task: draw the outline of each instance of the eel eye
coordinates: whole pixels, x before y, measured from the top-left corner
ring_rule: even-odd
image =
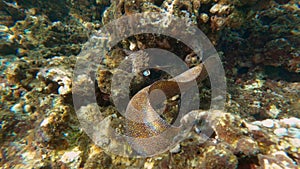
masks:
[[[146,77],[149,76],[151,73],[149,69],[145,70],[144,70],[142,74],[144,74],[142,75]]]

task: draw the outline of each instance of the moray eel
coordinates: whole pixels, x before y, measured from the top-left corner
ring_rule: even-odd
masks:
[[[194,83],[195,85],[195,80],[204,79],[207,75],[207,74],[203,67],[203,63],[196,66],[171,79],[164,81],[158,81],[144,88],[134,95],[130,101],[127,107],[125,115],[127,120],[126,125],[126,134],[128,137],[127,141],[129,142],[131,146],[139,155],[143,156],[147,156],[150,154],[157,154],[166,150],[173,140],[176,135],[182,130],[180,127],[176,127],[169,124],[164,120],[160,116],[154,109],[152,105],[163,102],[166,98],[170,98],[182,92],[187,91]],[[154,92],[159,91],[161,92]]]

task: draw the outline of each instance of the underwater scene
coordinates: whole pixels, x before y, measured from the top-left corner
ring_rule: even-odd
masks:
[[[300,0],[0,0],[0,168],[7,169],[300,169]]]

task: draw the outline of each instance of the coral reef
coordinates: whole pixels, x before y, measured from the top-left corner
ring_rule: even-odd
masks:
[[[133,1],[121,0],[112,1],[104,0],[53,0],[45,1],[31,0],[1,0],[0,6],[0,166],[4,168],[173,168],[299,168],[300,160],[300,74],[299,2],[295,0],[270,0],[266,1],[248,0],[137,0]],[[170,79],[169,75],[156,69],[140,70],[142,61],[134,60],[136,54],[143,55],[142,51],[148,48],[160,48],[174,53],[191,67],[198,65],[201,61],[189,47],[175,39],[162,35],[145,34],[135,35],[121,41],[108,52],[96,70],[96,89],[71,87],[75,83],[92,84],[89,76],[76,77],[73,83],[72,78],[77,55],[91,35],[104,25],[122,16],[144,12],[158,12],[171,14],[186,19],[188,23],[197,25],[208,37],[217,49],[225,67],[228,87],[227,93],[226,111],[214,112],[220,114],[209,128],[203,128],[204,120],[196,121],[186,139],[179,142],[168,152],[144,159],[130,158],[113,155],[97,146],[82,129],[74,110],[72,94],[81,95],[82,111],[92,121],[98,117],[95,109],[100,109],[105,115],[113,118],[112,125],[120,132],[125,132],[120,124],[124,120],[113,103],[112,97],[118,95],[123,90],[121,86],[112,92],[112,76],[120,73],[117,67],[126,59],[133,59],[135,64],[131,69],[134,77],[130,83],[132,96],[157,80]],[[199,86],[202,109],[209,107],[210,91],[209,80],[205,80]],[[164,119],[171,121],[178,108],[179,99],[175,96],[166,101],[167,109]],[[98,105],[89,105],[85,99],[94,94],[96,94]],[[206,130],[213,130],[213,135],[205,136]],[[84,58],[92,57],[90,53],[81,57]],[[199,114],[208,112],[201,110],[196,110]],[[108,144],[104,138],[101,144]],[[87,93],[94,89],[96,93]],[[125,82],[124,77],[118,77]]]
[[[241,29],[235,29],[238,33],[225,33],[231,31],[231,29],[225,31],[220,44],[221,49],[230,56],[227,61],[238,58],[242,59],[234,67],[248,67],[252,68],[258,65],[268,65],[278,67],[282,67],[290,72],[295,72],[299,73],[299,53],[298,49],[299,43],[299,28],[298,26],[300,21],[298,16],[299,12],[299,5],[297,1],[291,1],[283,1],[282,2],[272,1],[263,5],[259,5],[263,9],[252,9],[247,14],[249,18]]]

